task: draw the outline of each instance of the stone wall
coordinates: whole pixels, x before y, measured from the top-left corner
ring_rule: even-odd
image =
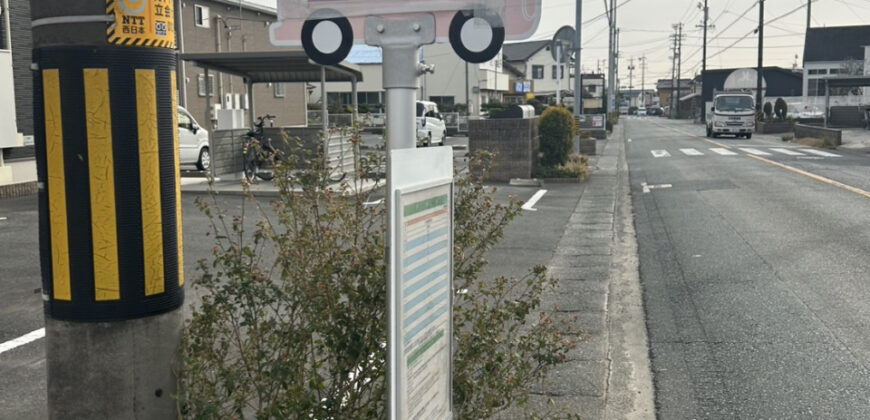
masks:
[[[794,129],[794,135],[796,139],[803,138],[817,138],[822,139],[835,146],[840,146],[842,143],[842,134],[841,130],[826,128],[803,125],[804,124],[795,124]]]
[[[485,150],[496,153],[494,165],[490,173],[490,180],[498,182],[506,182],[513,178],[531,178],[536,167],[540,148],[538,135],[539,118],[517,119],[469,120],[469,151],[472,155],[479,150]]]

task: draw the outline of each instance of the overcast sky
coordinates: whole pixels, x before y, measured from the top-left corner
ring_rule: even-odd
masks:
[[[670,77],[671,69],[672,42],[669,38],[674,24],[683,22],[685,38],[683,52],[682,77],[690,77],[700,71],[702,38],[700,27],[704,15],[698,6],[699,0],[618,0],[622,5],[617,14],[618,25],[621,29],[621,56],[620,69],[621,77],[627,85],[629,61],[634,56],[636,68],[634,85],[640,87],[640,57],[645,56],[648,64],[646,75],[647,81]],[[758,23],[759,14],[756,0],[709,0],[709,18],[716,27],[708,32],[708,68],[756,67],[757,62],[757,35],[752,34]],[[764,65],[790,67],[796,62],[801,66],[807,13],[805,0],[766,0],[765,8],[765,46]],[[582,64],[585,71],[595,71],[606,63],[608,37],[607,20],[603,15],[606,0],[582,0],[584,23],[582,28],[583,46]],[[812,25],[820,26],[870,25],[870,0],[814,0]],[[532,39],[548,39],[563,25],[574,26],[575,0],[543,0],[543,17],[537,33]],[[277,0],[246,0],[254,3],[275,6]]]

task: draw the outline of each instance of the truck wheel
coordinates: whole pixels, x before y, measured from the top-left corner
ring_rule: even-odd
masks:
[[[708,137],[712,137],[712,132],[711,128],[707,127],[706,130],[706,136]]]
[[[752,134],[750,133],[751,134],[746,134],[746,136],[745,136],[747,140],[751,139],[752,138]]]

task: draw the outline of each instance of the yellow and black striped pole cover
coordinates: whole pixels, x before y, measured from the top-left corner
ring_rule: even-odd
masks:
[[[183,302],[183,282],[181,212],[179,176],[175,55],[172,50],[105,47],[51,47],[34,49],[34,60],[39,68],[34,73],[34,111],[39,192],[41,266],[46,312],[51,318],[75,321],[106,321],[131,319],[162,313],[179,307]]]

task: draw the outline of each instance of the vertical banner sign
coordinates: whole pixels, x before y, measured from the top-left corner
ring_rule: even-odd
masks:
[[[452,325],[453,207],[452,150],[448,147],[425,149],[404,149],[392,151],[391,195],[394,199],[392,212],[394,238],[391,245],[390,320],[390,379],[394,385],[390,397],[392,412],[402,419],[452,419]]]
[[[176,49],[175,19],[174,0],[107,0],[106,14],[114,18],[109,23],[107,30],[108,43],[121,46],[163,48]]]

